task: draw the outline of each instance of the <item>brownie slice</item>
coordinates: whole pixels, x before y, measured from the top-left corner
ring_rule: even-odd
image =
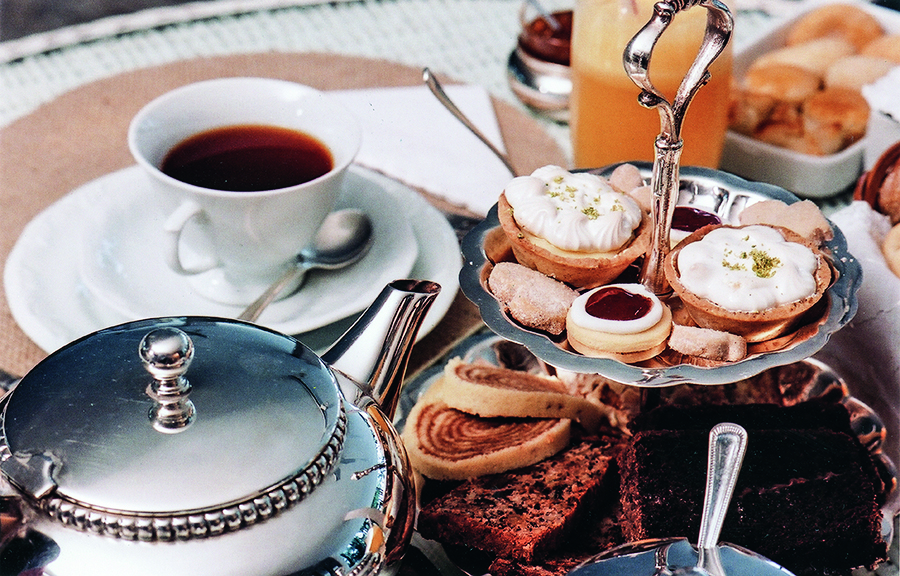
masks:
[[[812,400],[786,407],[774,404],[702,405],[688,407],[680,406],[662,406],[635,416],[629,424],[631,432],[646,430],[674,430],[697,429],[708,431],[717,424],[726,420],[737,423],[749,430],[808,429],[826,429],[852,435],[849,412],[842,404],[824,400]]]
[[[639,429],[620,456],[622,527],[626,539],[683,536],[696,541],[705,487],[709,427],[724,420],[739,423],[748,430],[748,448],[720,540],[744,546],[773,560],[798,574],[848,573],[852,568],[874,565],[886,557],[886,545],[881,536],[881,511],[878,503],[884,487],[868,453],[856,438],[845,432],[846,411],[841,405],[803,404],[790,408],[760,405],[653,410],[632,424]],[[815,426],[819,423],[834,425],[835,429]]]
[[[446,544],[472,547],[493,555],[530,563],[544,558],[570,538],[573,532],[594,510],[603,494],[610,471],[614,467],[615,447],[608,441],[591,438],[581,440],[551,458],[530,466],[504,473],[481,476],[468,480],[426,504],[419,514],[417,527],[422,536]]]

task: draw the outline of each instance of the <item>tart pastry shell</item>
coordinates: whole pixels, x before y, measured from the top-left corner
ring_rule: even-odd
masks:
[[[664,270],[667,280],[693,321],[701,327],[724,331],[742,336],[749,342],[760,342],[776,338],[786,333],[799,324],[807,312],[818,303],[833,280],[834,273],[827,257],[819,248],[788,229],[775,226],[787,241],[804,245],[816,255],[818,265],[814,273],[816,288],[813,294],[800,300],[760,311],[749,312],[728,310],[703,297],[698,296],[686,289],[680,280],[677,265],[678,254],[686,245],[701,240],[709,231],[722,226],[712,225],[697,230],[676,246],[665,259]],[[728,226],[735,229],[741,226]]]
[[[634,261],[645,254],[650,244],[652,227],[648,215],[644,214],[642,220],[629,244],[617,252],[606,252],[584,253],[560,250],[552,251],[531,241],[528,234],[515,222],[512,206],[508,203],[505,194],[501,194],[498,201],[498,220],[511,245],[515,258],[519,263],[580,289],[593,288],[611,282],[621,275]]]

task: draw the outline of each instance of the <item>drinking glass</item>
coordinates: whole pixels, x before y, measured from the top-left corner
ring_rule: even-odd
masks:
[[[623,161],[654,161],[654,142],[660,131],[659,111],[645,108],[638,103],[639,89],[628,76],[623,65],[623,53],[628,42],[650,20],[655,0],[577,0],[575,5],[571,54],[572,83],[570,124],[575,168],[596,168]],[[708,84],[700,88],[686,112],[682,133],[683,141],[682,164],[717,168],[727,128],[729,97],[732,74],[732,52],[730,43],[709,68],[711,78]],[[677,13],[654,49],[650,77],[654,86],[672,101],[679,85],[697,56],[706,29],[707,9],[694,7]]]

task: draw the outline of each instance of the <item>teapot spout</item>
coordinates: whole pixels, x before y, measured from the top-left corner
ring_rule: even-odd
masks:
[[[331,367],[333,371],[349,378],[359,388],[355,390],[341,382],[348,400],[361,407],[374,400],[389,419],[393,418],[411,350],[425,315],[440,291],[440,285],[434,282],[414,280],[397,280],[387,285],[374,302],[338,341],[322,355],[323,361]]]

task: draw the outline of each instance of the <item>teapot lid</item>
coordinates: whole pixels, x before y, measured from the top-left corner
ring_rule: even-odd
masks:
[[[105,329],[58,350],[35,367],[3,401],[0,423],[0,469],[8,479],[57,521],[113,536],[151,541],[206,537],[256,523],[302,500],[331,470],[341,451],[347,418],[333,373],[315,354],[294,339],[251,324],[214,318],[174,318],[137,321]]]

